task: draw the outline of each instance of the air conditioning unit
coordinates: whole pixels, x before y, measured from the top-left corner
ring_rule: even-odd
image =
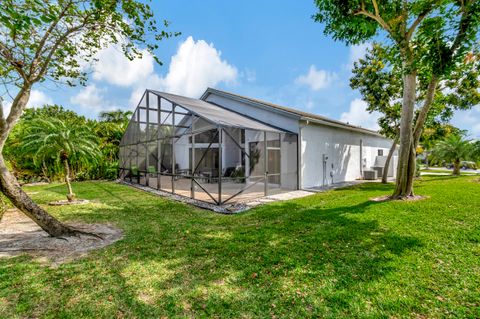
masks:
[[[364,170],[364,176],[363,176],[365,180],[376,180],[377,178],[377,171],[375,170]]]

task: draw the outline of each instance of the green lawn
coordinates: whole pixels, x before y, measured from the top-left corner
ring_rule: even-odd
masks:
[[[87,257],[53,269],[39,264],[26,257],[0,261],[0,318],[50,318],[147,318],[176,317],[261,318],[346,317],[369,318],[476,318],[480,317],[480,186],[477,177],[425,177],[416,183],[416,192],[431,198],[416,202],[370,202],[369,198],[389,194],[393,186],[374,183],[319,194],[301,199],[268,205],[234,216],[219,215],[153,196],[128,187],[108,182],[86,182],[73,184],[79,197],[99,200],[86,206],[54,208],[47,209],[63,220],[81,220],[87,222],[111,222],[125,230],[125,239],[107,248],[93,253]],[[39,193],[33,196],[40,203],[63,198],[66,190],[63,184],[28,188]]]
[[[432,173],[437,173],[448,174],[452,174],[452,170],[444,169],[423,169],[422,168],[421,173],[427,173],[425,174]],[[469,171],[461,170],[460,173],[462,175],[476,175],[478,174],[474,171]]]

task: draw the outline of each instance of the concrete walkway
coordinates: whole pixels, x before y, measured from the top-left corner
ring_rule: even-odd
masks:
[[[263,197],[250,201],[246,202],[245,205],[250,208],[252,208],[263,204],[275,202],[280,201],[290,200],[304,197],[309,196],[314,194],[315,192],[307,190],[297,190],[295,191],[287,192]]]

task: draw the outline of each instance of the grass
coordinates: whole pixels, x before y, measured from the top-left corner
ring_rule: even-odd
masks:
[[[227,216],[197,209],[109,182],[85,182],[73,184],[79,197],[98,201],[85,206],[48,208],[51,213],[63,220],[113,223],[125,230],[125,238],[109,247],[54,269],[42,265],[25,256],[0,261],[0,317],[7,318],[134,318],[216,317],[221,318],[336,318],[345,317],[368,318],[480,318],[480,183],[473,177],[423,177],[415,183],[416,192],[431,198],[416,202],[373,202],[368,199],[392,192],[392,186],[373,183],[322,193],[296,200],[267,205],[236,216]],[[40,204],[63,198],[66,190],[62,184],[28,188]]]
[[[443,169],[423,169],[422,168],[421,173],[437,173],[448,174],[452,174],[453,170]],[[469,171],[461,170],[460,173],[462,175],[476,175],[479,174],[475,171]]]

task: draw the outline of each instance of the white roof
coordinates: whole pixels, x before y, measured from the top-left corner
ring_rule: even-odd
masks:
[[[218,106],[212,103],[197,99],[190,98],[173,94],[151,90],[147,90],[169,101],[174,104],[178,105],[199,116],[210,122],[221,126],[234,127],[240,128],[281,133],[283,131],[277,128],[267,125],[245,116]]]

